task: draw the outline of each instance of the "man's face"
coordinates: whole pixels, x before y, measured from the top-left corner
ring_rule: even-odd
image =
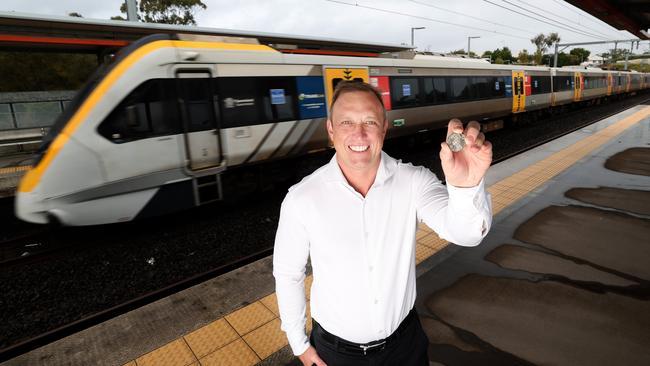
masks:
[[[336,150],[339,164],[344,168],[360,171],[368,170],[373,173],[379,165],[382,147],[387,128],[382,107],[376,97],[368,92],[346,92],[337,98],[330,118],[327,122],[328,133]]]

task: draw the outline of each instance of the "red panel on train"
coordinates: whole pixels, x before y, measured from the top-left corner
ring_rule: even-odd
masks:
[[[387,111],[391,110],[391,104],[390,89],[388,76],[379,76],[375,77],[369,77],[370,84],[379,89],[381,93],[384,105]]]

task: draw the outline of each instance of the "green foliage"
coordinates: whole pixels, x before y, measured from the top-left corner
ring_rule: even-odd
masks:
[[[97,57],[91,54],[38,53],[28,52],[6,52],[0,51],[0,81],[0,92],[27,91],[68,90],[78,90],[98,66]]]
[[[579,59],[579,63],[582,62],[587,61],[587,60],[590,55],[590,51],[583,48],[574,48],[569,52],[570,54],[575,56]]]
[[[517,57],[517,62],[521,64],[527,64],[531,63],[533,59],[526,49],[524,49],[520,51]]]
[[[534,54],[534,59],[536,64],[542,64],[544,55],[548,48],[554,44],[559,43],[561,39],[558,33],[553,32],[546,36],[542,32],[530,40],[532,44],[533,43],[536,47],[536,51]]]
[[[465,55],[468,53],[463,49],[457,49],[459,50],[455,50],[451,52],[450,53],[450,54],[459,55]],[[470,51],[470,57],[477,57],[477,55],[474,51]]]
[[[158,23],[182,25],[197,25],[194,16],[199,9],[205,9],[208,7],[199,0],[141,0],[136,3],[138,19],[148,23]],[[127,7],[125,2],[121,5],[120,10],[123,14],[127,14]],[[110,19],[117,20],[126,20],[120,16],[115,16]]]
[[[516,62],[516,58],[512,56],[511,50],[507,47],[502,47],[504,48],[499,48],[493,51],[488,51],[484,52],[483,57],[491,59],[493,63],[510,64]]]
[[[557,67],[567,66],[574,65],[578,65],[582,62],[579,56],[571,54],[568,54],[564,52],[558,52],[558,58]],[[554,54],[549,54],[543,56],[541,64],[549,66],[553,66],[554,60]]]

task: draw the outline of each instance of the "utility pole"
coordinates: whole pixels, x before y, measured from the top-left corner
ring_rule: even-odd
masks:
[[[414,41],[414,32],[415,30],[419,30],[426,29],[426,27],[411,27],[411,46],[415,48]]]
[[[136,0],[126,0],[127,10],[127,20],[129,21],[138,22],[137,15]]]
[[[471,39],[481,38],[479,37],[481,36],[469,36],[467,37],[468,39],[468,43],[467,52],[468,58],[472,57],[470,55],[470,43]]]
[[[629,53],[626,54],[625,59],[624,70],[627,71],[628,69],[628,63],[629,55],[633,52],[634,42],[631,42],[630,50]]]
[[[570,46],[584,45],[588,45],[605,44],[614,43],[615,47],[611,55],[612,60],[617,51],[617,47],[618,43],[632,42],[632,46],[636,41],[638,44],[639,40],[637,39],[630,39],[626,40],[621,40],[601,41],[587,42],[573,43],[569,43],[561,44],[557,43],[555,44],[554,67],[557,67],[558,51],[562,51]],[[564,48],[559,49],[560,45]]]

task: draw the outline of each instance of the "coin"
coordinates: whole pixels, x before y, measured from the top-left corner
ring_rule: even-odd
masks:
[[[452,152],[458,152],[462,150],[464,148],[465,144],[465,137],[463,134],[459,133],[452,133],[447,137],[446,141]]]

